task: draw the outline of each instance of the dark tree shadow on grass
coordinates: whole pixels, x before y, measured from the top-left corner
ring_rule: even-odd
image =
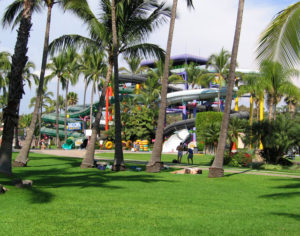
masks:
[[[299,214],[287,213],[272,213],[273,215],[282,216],[288,217],[296,220],[300,221],[300,215]]]
[[[268,194],[260,196],[260,198],[283,198],[298,197],[300,196],[300,192],[283,192],[285,193],[280,193]]]
[[[224,177],[230,177],[236,175],[243,174],[248,172],[251,170],[247,169],[249,170],[246,170],[235,173],[224,174]]]
[[[14,176],[11,178],[3,178],[0,175],[0,183],[9,187],[13,187],[13,179],[21,179],[23,180],[28,179],[33,180],[33,188],[24,188],[30,195],[31,202],[41,204],[51,202],[55,196],[51,191],[47,191],[47,188],[74,188],[69,190],[74,191],[73,189],[93,188],[103,188],[112,190],[126,188],[119,182],[141,182],[147,184],[162,182],[175,182],[173,181],[167,180],[156,174],[150,174],[143,172],[135,172],[131,171],[119,172],[113,172],[109,170],[101,171],[95,168],[91,169],[80,169],[81,159],[76,158],[47,156],[34,156],[30,158],[32,164],[25,168],[14,168]],[[119,186],[113,183],[118,182]]]

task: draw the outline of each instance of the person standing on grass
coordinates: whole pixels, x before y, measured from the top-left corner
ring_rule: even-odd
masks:
[[[191,163],[193,166],[193,149],[192,148],[188,148],[188,150],[186,154],[188,154],[187,159],[189,165],[190,163],[189,162],[191,159]]]
[[[182,142],[177,146],[176,150],[178,151],[178,158],[177,159],[178,163],[181,163],[182,156],[183,156],[184,147]]]

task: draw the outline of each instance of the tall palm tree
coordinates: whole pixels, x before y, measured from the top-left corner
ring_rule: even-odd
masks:
[[[17,109],[19,105],[24,91],[23,88],[23,81],[22,76],[23,70],[26,64],[28,59],[26,55],[27,53],[27,47],[31,26],[31,21],[32,13],[34,2],[33,0],[24,0],[23,10],[20,18],[20,22],[14,54],[12,58],[12,62],[11,71],[9,74],[9,88],[7,106],[3,110],[3,115],[4,125],[3,132],[2,143],[0,151],[0,173],[12,174],[11,166],[12,154],[12,144],[15,124],[18,117]]]
[[[123,152],[122,141],[121,132],[122,128],[121,119],[120,109],[119,90],[119,84],[118,51],[118,43],[117,26],[116,5],[115,0],[111,0],[111,12],[112,32],[113,44],[114,78],[114,87],[115,109],[115,150],[114,161],[113,170],[119,171],[120,170],[125,170],[125,165],[123,157]],[[120,27],[119,24],[118,27]]]
[[[158,123],[155,137],[155,141],[153,150],[151,158],[146,167],[147,172],[158,172],[162,169],[161,157],[163,137],[163,131],[166,113],[167,97],[167,90],[169,71],[170,57],[172,45],[173,35],[175,24],[176,12],[178,0],[173,0],[173,3],[171,13],[171,19],[170,23],[168,39],[167,44],[167,49],[165,58],[164,73],[163,78],[161,82],[162,83],[161,96],[161,101],[159,113]],[[192,0],[186,0],[188,7],[193,7],[193,3]]]
[[[299,21],[300,13],[300,2],[298,1],[285,9],[279,12],[276,16],[264,31],[261,36],[259,41],[259,45],[257,51],[258,55],[257,57],[261,63],[263,61],[266,59],[281,63],[282,65],[290,67],[295,67],[299,63],[300,55],[300,19]]]
[[[233,95],[233,91],[235,75],[236,62],[238,50],[240,35],[243,15],[244,5],[245,0],[239,0],[238,13],[237,17],[235,33],[233,45],[231,57],[231,60],[227,87],[225,107],[222,120],[221,127],[220,136],[217,149],[217,152],[213,163],[209,170],[209,177],[213,178],[216,177],[220,177],[224,176],[223,164],[224,158],[225,148],[228,130],[228,124],[229,124],[231,104]]]
[[[57,1],[53,0],[33,1],[31,0],[33,5],[33,9],[38,12],[40,9],[42,1],[47,8],[47,16],[45,32],[44,39],[43,51],[41,69],[39,80],[38,91],[36,103],[32,117],[31,124],[28,130],[26,138],[22,148],[18,155],[13,164],[15,166],[26,166],[28,161],[28,156],[31,145],[32,139],[34,132],[39,113],[40,106],[44,88],[44,82],[45,72],[47,63],[48,49],[49,43],[50,27],[53,7],[55,3],[61,5],[67,0],[63,0]],[[17,7],[19,2],[26,1],[29,0],[15,0],[16,6],[12,6],[10,13],[7,18],[7,19],[12,21],[13,16],[16,16],[21,9],[20,7]],[[19,17],[15,18],[18,19]]]
[[[47,65],[47,67],[52,73],[47,78],[51,79],[55,77],[57,78],[57,83],[56,102],[56,142],[57,148],[61,148],[61,145],[59,135],[59,99],[60,83],[62,83],[68,75],[66,69],[68,62],[66,55],[66,52],[63,52],[58,55],[57,56],[52,58],[52,62]]]
[[[116,12],[117,20],[117,28],[119,37],[118,40],[118,55],[123,54],[129,57],[144,56],[142,57],[153,56],[160,58],[164,58],[164,51],[156,45],[143,42],[154,28],[165,22],[169,14],[169,9],[162,4],[158,4],[156,0],[148,0],[150,1],[141,0],[131,1],[118,1]],[[53,48],[57,49],[71,44],[79,46],[85,46],[89,45],[97,47],[99,50],[103,50],[107,53],[108,59],[108,68],[99,103],[98,112],[94,124],[92,135],[84,158],[81,167],[89,167],[93,166],[94,158],[94,154],[97,132],[102,113],[102,105],[105,99],[106,89],[111,77],[113,65],[113,51],[111,17],[111,6],[109,1],[99,0],[102,12],[98,18],[94,15],[87,4],[86,0],[83,0],[76,3],[72,2],[66,3],[66,8],[72,11],[80,17],[88,26],[90,37],[85,37],[78,35],[65,35],[53,41]]]
[[[83,107],[85,110],[86,102],[86,94],[87,90],[90,80],[88,79],[89,75],[87,68],[89,68],[90,62],[90,58],[91,54],[93,51],[93,47],[85,46],[87,47],[84,47],[78,61],[80,68],[82,75],[83,73],[84,79],[84,92],[83,103]]]
[[[67,115],[68,107],[68,99],[69,83],[71,83],[71,85],[75,85],[77,83],[79,74],[79,65],[77,61],[79,56],[77,53],[75,48],[70,47],[66,50],[65,54],[65,58],[67,62],[65,70],[65,76],[63,79],[62,84],[63,89],[65,89],[65,109],[64,124],[65,142],[67,139],[67,119],[68,113]]]
[[[240,96],[247,93],[250,93],[251,98],[250,101],[250,111],[249,124],[252,125],[253,121],[253,100],[255,100],[257,105],[259,102],[262,93],[263,94],[264,93],[265,85],[263,78],[260,73],[249,73],[251,74],[247,74],[242,77],[243,84],[239,87],[238,96]]]
[[[224,86],[227,79],[227,75],[229,70],[231,56],[229,52],[223,48],[222,48],[219,54],[212,54],[209,58],[207,63],[207,67],[210,66],[215,70],[217,82],[219,84],[218,101],[218,107],[219,111],[221,110],[220,95],[220,91],[223,86]]]
[[[100,52],[96,50],[92,50],[90,53],[89,57],[86,57],[87,61],[81,66],[81,70],[85,76],[87,83],[87,84],[92,83],[91,97],[90,110],[90,130],[92,127],[92,123],[93,105],[94,93],[96,92],[97,84],[99,84],[101,79],[105,76],[105,72],[107,71],[106,60],[106,55],[102,52]]]
[[[269,121],[276,118],[276,106],[280,101],[285,94],[289,93],[289,96],[291,91],[296,91],[295,85],[290,81],[291,77],[299,75],[298,71],[294,69],[284,68],[280,63],[267,60],[261,63],[260,70],[266,84],[266,89],[268,97],[267,100],[269,108],[269,112],[268,117]]]

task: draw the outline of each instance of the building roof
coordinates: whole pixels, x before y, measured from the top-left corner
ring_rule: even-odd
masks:
[[[192,55],[188,54],[180,54],[182,55],[171,56],[171,60],[173,61],[173,64],[171,65],[175,66],[179,65],[188,64],[193,62],[198,65],[204,65],[207,63],[207,59],[205,58]],[[141,66],[146,66],[152,68],[156,67],[155,66],[155,60],[149,60],[147,61],[143,61],[141,64]]]

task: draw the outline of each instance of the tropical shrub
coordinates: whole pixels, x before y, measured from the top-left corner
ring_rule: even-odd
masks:
[[[198,144],[204,142],[205,146],[205,148],[215,149],[217,145],[219,134],[220,129],[220,125],[222,120],[223,113],[219,112],[200,112],[202,113],[197,113],[195,121],[196,130],[197,142]]]
[[[136,106],[127,114],[126,115],[126,119],[122,119],[123,123],[123,135],[125,140],[138,140],[136,139],[150,140],[154,138],[155,134],[155,128],[157,120],[153,119],[154,113],[153,115],[153,110],[147,107],[143,106]]]
[[[252,127],[252,138],[253,142],[260,139],[263,145],[263,150],[261,151],[261,155],[267,163],[272,164],[278,164],[283,163],[281,159],[289,148],[297,144],[299,138],[295,138],[300,136],[300,129],[296,128],[297,124],[287,116],[281,115],[275,120],[270,121],[266,120],[259,122],[255,122]]]

